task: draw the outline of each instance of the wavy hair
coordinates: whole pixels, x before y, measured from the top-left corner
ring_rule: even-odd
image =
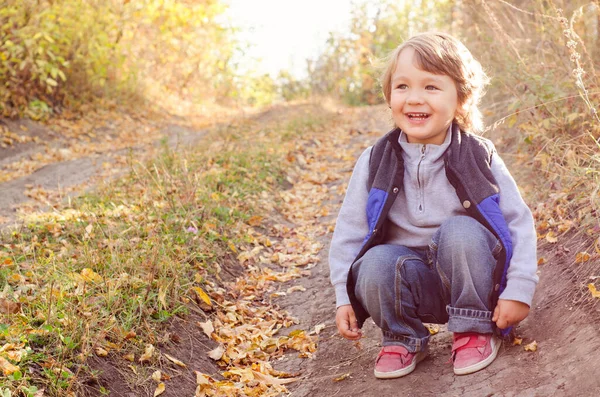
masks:
[[[384,62],[381,84],[386,102],[390,105],[391,89],[391,78],[396,68],[399,54],[405,47],[412,47],[415,52],[416,61],[420,69],[433,74],[449,76],[455,83],[458,96],[458,104],[462,111],[458,112],[454,120],[463,131],[478,133],[483,132],[483,124],[482,115],[479,109],[480,100],[485,93],[485,88],[489,83],[489,79],[479,62],[475,60],[470,51],[457,39],[446,33],[434,32],[429,32],[414,35],[391,52]]]

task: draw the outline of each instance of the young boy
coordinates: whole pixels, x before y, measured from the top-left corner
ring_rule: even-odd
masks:
[[[532,215],[520,195],[516,184],[490,141],[472,134],[481,131],[482,122],[478,104],[488,79],[480,65],[457,39],[442,33],[424,33],[410,38],[391,54],[382,78],[383,91],[396,127],[361,154],[356,164],[339,214],[330,249],[330,270],[337,301],[336,324],[341,335],[352,340],[360,338],[362,324],[370,315],[383,334],[383,347],[377,358],[374,373],[377,378],[395,378],[409,374],[426,354],[429,334],[423,323],[448,323],[448,330],[453,332],[452,355],[455,375],[469,374],[484,368],[495,359],[502,341],[495,334],[517,324],[528,315],[537,280],[536,237]]]

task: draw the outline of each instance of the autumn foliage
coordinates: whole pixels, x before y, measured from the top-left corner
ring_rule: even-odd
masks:
[[[91,0],[5,0],[0,8],[0,97],[0,114],[7,116],[25,115],[38,119],[65,108],[75,108],[98,97],[113,98],[122,102],[140,98],[150,98],[174,94],[197,99],[212,99],[231,90],[232,71],[228,62],[234,50],[230,29],[216,20],[226,9],[219,0],[207,0],[199,2],[171,0]]]

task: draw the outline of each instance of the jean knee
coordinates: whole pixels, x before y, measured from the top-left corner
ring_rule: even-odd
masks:
[[[462,252],[469,254],[478,254],[483,251],[491,251],[495,250],[498,243],[497,238],[484,226],[472,217],[466,216],[457,216],[451,218],[442,224],[436,236],[436,243],[438,250],[451,248],[453,251]]]
[[[363,257],[356,264],[358,270],[356,275],[358,284],[370,290],[388,287],[391,283],[393,285],[394,276],[397,257],[394,257],[386,246],[375,246],[365,253]]]

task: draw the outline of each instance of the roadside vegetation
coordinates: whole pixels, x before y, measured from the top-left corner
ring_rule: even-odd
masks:
[[[199,149],[171,149],[165,142],[152,162],[128,159],[128,174],[68,203],[56,203],[52,212],[26,214],[18,227],[0,233],[0,397],[74,396],[98,377],[89,359],[125,360],[147,390],[157,396],[170,388],[165,363],[183,368],[185,363],[160,351],[164,331],[173,320],[195,314],[203,319],[198,329],[217,346],[209,355],[220,371],[219,379],[198,372],[197,396],[280,395],[296,375],[274,370],[269,361],[292,349],[307,358],[315,351],[319,328],[303,330],[289,314],[279,312],[271,300],[295,290],[274,291],[274,284],[307,275],[321,247],[315,238],[330,231],[329,225],[314,226],[325,213],[321,204],[333,193],[323,185],[335,178],[314,159],[323,156],[351,159],[339,140],[349,134],[340,130],[336,113],[323,106],[301,104],[307,97],[330,97],[352,107],[382,103],[376,65],[379,60],[413,32],[440,29],[461,37],[493,77],[483,106],[489,128],[485,133],[495,141],[512,168],[528,183],[520,183],[536,216],[540,245],[561,252],[565,269],[575,278],[579,303],[596,305],[600,296],[600,120],[597,109],[600,26],[600,7],[597,2],[544,0],[435,1],[357,3],[349,33],[332,33],[324,53],[309,63],[308,80],[298,80],[283,70],[279,76],[239,76],[235,62],[243,46],[222,17],[227,3],[220,1],[135,0],[129,1],[7,0],[0,8],[0,115],[13,118],[25,117],[44,122],[72,143],[67,149],[48,147],[43,154],[1,167],[0,182],[14,181],[54,161],[64,161],[94,152],[109,152],[156,140],[160,128],[174,113],[198,128],[210,127]],[[8,148],[33,140],[0,124],[1,145]],[[232,117],[234,110],[272,106],[264,118]],[[103,385],[95,385],[97,393],[110,393]],[[295,223],[294,231],[278,217]],[[273,104],[295,100],[295,106]],[[107,125],[105,137],[96,128]]]

